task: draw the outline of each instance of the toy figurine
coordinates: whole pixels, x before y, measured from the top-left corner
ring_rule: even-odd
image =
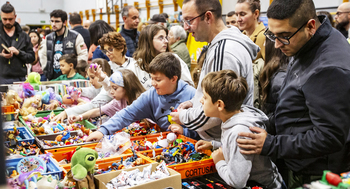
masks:
[[[17,140],[17,138],[16,138],[19,134],[19,130],[17,130],[16,125],[13,129],[13,131],[9,130],[8,132],[7,130],[6,136],[6,140],[9,141],[10,145],[9,143],[10,148],[12,146],[16,146]]]
[[[35,115],[37,113],[38,109],[38,107],[41,107],[41,95],[36,95],[33,97],[31,97],[25,100],[20,111],[20,113],[25,120],[26,120],[28,115],[30,114]]]
[[[5,106],[8,106],[13,105],[15,109],[16,110],[20,109],[20,104],[22,101],[22,100],[14,90],[8,90],[7,94],[6,92],[5,102],[6,102]]]
[[[98,155],[96,151],[92,149],[88,148],[82,148],[78,147],[72,157],[71,165],[71,169],[67,174],[67,176],[70,181],[74,181],[77,182],[76,187],[76,189],[94,189],[95,187],[93,175],[94,171],[95,164],[98,157]]]
[[[81,97],[81,92],[77,89],[73,87],[67,87],[67,94],[63,96],[63,104],[73,105],[79,105],[84,104],[91,101],[87,98],[83,97]]]

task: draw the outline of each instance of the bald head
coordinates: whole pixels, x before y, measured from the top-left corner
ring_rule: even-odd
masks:
[[[346,30],[348,30],[350,25],[349,23],[350,17],[350,2],[346,2],[344,3],[343,3],[337,8],[337,12],[335,16],[336,24],[337,22],[337,27],[338,29],[343,28]]]
[[[85,29],[89,29],[89,27],[91,23],[91,21],[90,20],[86,20],[83,22],[83,26]]]
[[[350,11],[350,2],[344,2],[346,3],[342,3],[338,8],[338,10],[346,11]]]

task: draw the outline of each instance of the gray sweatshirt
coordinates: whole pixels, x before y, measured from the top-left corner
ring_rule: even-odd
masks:
[[[248,180],[255,181],[269,188],[281,188],[283,180],[276,167],[269,157],[260,155],[242,155],[236,141],[239,132],[251,132],[248,127],[253,126],[259,127],[265,129],[268,122],[268,118],[262,111],[251,106],[242,105],[241,112],[233,116],[221,125],[222,133],[221,141],[223,154],[225,159],[218,162],[215,166],[221,178],[229,185],[236,188],[241,188],[245,187]],[[218,147],[217,143],[213,146]]]
[[[217,118],[213,118],[205,117],[200,100],[203,96],[201,82],[208,73],[227,69],[235,71],[240,76],[244,77],[247,81],[249,89],[248,93],[243,103],[249,105],[253,105],[253,95],[254,83],[252,65],[253,60],[256,58],[259,48],[250,38],[240,32],[240,30],[236,27],[232,27],[232,28],[224,30],[217,34],[209,45],[207,53],[201,72],[198,85],[195,96],[192,98],[193,108],[188,109],[180,112],[180,121],[189,129],[197,131],[201,138],[205,140],[220,140],[221,129],[220,128],[221,120]]]

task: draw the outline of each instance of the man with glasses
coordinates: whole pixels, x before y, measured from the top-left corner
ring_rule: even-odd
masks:
[[[197,131],[201,138],[208,140],[220,140],[221,134],[221,120],[217,118],[210,118],[205,116],[200,101],[203,95],[201,84],[202,79],[209,73],[227,69],[235,71],[240,76],[244,77],[247,81],[249,88],[248,94],[242,104],[253,105],[253,89],[254,83],[253,79],[252,62],[256,57],[259,47],[252,42],[247,36],[243,35],[237,27],[227,28],[222,18],[222,8],[219,0],[184,0],[182,9],[184,29],[189,31],[195,39],[197,41],[210,43],[208,49],[203,65],[195,97],[190,101],[180,104],[178,111],[171,114],[174,121],[181,125],[185,125],[189,129]]]
[[[22,30],[20,25],[16,21],[16,13],[14,8],[11,4],[7,2],[1,8],[0,36],[0,71],[0,84],[11,84],[17,81],[24,81],[27,71],[26,63],[32,63],[35,59],[35,55],[33,51],[33,48],[30,37]]]
[[[348,38],[348,31],[350,27],[350,21],[349,23],[350,17],[350,2],[344,2],[346,3],[342,3],[338,8],[335,16],[336,24],[337,24],[336,27],[345,37],[346,38]]]
[[[127,49],[126,57],[132,57],[134,53],[138,46],[138,42],[140,33],[141,32],[137,31],[137,27],[140,21],[139,16],[139,11],[133,6],[125,6],[122,10],[122,12],[121,12],[124,23],[120,32],[120,33],[126,41]]]
[[[66,26],[67,22],[67,14],[65,11],[57,9],[50,13],[50,20],[53,32],[47,35],[45,40],[42,43],[42,48],[39,50],[40,62],[44,71],[44,73],[49,80],[55,79],[63,74],[60,69],[59,59],[62,55],[67,54],[75,54],[78,60],[88,60],[88,52],[87,47],[81,34],[73,30],[69,30]]]
[[[253,133],[240,133],[240,137],[246,137],[250,139],[237,139],[242,154],[258,154],[270,156],[284,160],[288,168],[288,175],[284,175],[284,179],[288,182],[288,188],[295,188],[312,181],[321,179],[324,170],[329,170],[337,174],[350,170],[350,138],[349,133],[350,129],[350,103],[349,99],[350,93],[350,46],[340,33],[332,27],[328,19],[323,14],[317,17],[313,0],[274,0],[268,9],[267,13],[269,29],[265,33],[266,37],[275,42],[275,48],[280,48],[285,55],[291,57],[285,80],[281,88],[275,111],[275,121],[276,135],[267,134],[265,130],[254,127],[250,128]]]

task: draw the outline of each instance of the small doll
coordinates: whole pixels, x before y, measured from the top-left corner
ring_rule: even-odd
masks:
[[[33,86],[29,83],[23,83],[19,85],[22,87],[22,91],[19,94],[19,96],[23,99],[31,97],[35,95],[35,92]]]
[[[16,110],[20,108],[20,104],[22,101],[22,100],[14,90],[8,90],[8,93],[7,91],[5,99],[6,103],[5,105],[8,106],[13,105],[15,109]]]
[[[63,104],[70,104],[79,105],[84,104],[91,101],[87,98],[83,97],[81,97],[81,93],[77,88],[71,87],[67,87],[67,94],[63,96]]]
[[[28,114],[35,115],[37,112],[39,107],[40,109],[41,105],[41,95],[36,95],[34,96],[29,98],[25,100],[20,111],[20,113],[26,121]]]

